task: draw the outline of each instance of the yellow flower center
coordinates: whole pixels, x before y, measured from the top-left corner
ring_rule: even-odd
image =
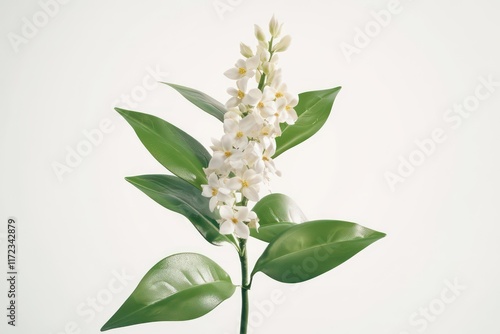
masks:
[[[229,151],[227,151],[224,153],[226,157],[229,157],[233,154]]]
[[[245,68],[241,68],[241,66],[238,70],[239,74],[243,75],[247,73],[245,72],[247,72]]]
[[[275,95],[276,98],[280,98],[284,96],[281,92],[277,92]]]
[[[239,131],[236,133],[236,137],[238,138],[242,138],[244,134],[242,133],[244,132]]]
[[[244,181],[243,179],[242,184],[243,189],[244,187],[248,187],[249,185],[247,181],[245,179]]]
[[[237,219],[233,217],[231,220],[235,225],[236,223],[237,225],[238,221]]]
[[[259,108],[263,108],[264,107],[264,103],[263,102],[259,102],[257,106]]]
[[[214,188],[212,190],[212,196],[216,196],[218,194],[218,190]]]
[[[287,111],[289,111],[293,108],[292,107],[288,105],[285,107]]]
[[[261,132],[262,135],[267,136],[269,135],[269,131],[267,129],[263,129]]]
[[[245,95],[245,93],[243,91],[239,90],[238,91],[237,96],[239,99],[243,99]]]
[[[264,161],[269,161],[269,158],[267,156],[263,156],[262,159]]]

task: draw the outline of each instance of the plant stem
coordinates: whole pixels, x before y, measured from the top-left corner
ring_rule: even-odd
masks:
[[[258,86],[258,89],[262,91],[263,91],[264,85],[265,85],[266,75],[265,73],[262,73]],[[274,53],[272,50],[273,43],[274,37],[271,37],[271,39],[268,43],[269,47],[268,46],[268,51],[270,54],[269,60],[268,61],[270,62]]]
[[[247,334],[248,320],[249,305],[248,294],[249,285],[248,278],[248,266],[246,249],[246,245],[247,239],[239,239],[240,247],[240,254],[239,254],[241,266],[241,274],[242,278],[241,291],[242,302],[241,315],[240,330],[240,334]]]

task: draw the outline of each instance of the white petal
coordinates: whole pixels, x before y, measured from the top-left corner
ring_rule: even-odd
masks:
[[[219,213],[221,217],[222,218],[228,220],[232,219],[234,215],[234,211],[231,206],[225,205],[219,209]]]
[[[233,119],[225,119],[224,122],[224,129],[225,133],[236,133],[238,130],[238,121],[237,121]]]
[[[241,74],[239,72],[238,68],[232,68],[224,72],[224,75],[230,79],[235,80],[241,78]]]
[[[208,178],[208,183],[211,187],[216,188],[219,186],[219,179],[215,173],[212,173]]]
[[[242,189],[242,194],[250,200],[255,202],[259,201],[259,196],[257,191],[252,187],[245,187],[243,188]]]
[[[293,107],[295,107],[298,103],[298,96],[295,95],[288,92],[284,94],[287,101],[288,106]]]
[[[260,159],[256,161],[253,167],[256,172],[258,173],[262,173],[264,171],[265,165],[263,160],[261,159]]]
[[[209,202],[209,208],[212,213],[215,209],[218,203],[218,199],[217,196],[215,196],[211,198]]]
[[[219,232],[222,234],[231,234],[234,232],[235,228],[234,224],[229,220],[225,220],[220,226],[219,228]]]
[[[246,64],[245,60],[241,59],[238,59],[235,65],[237,69],[242,68],[246,68]]]
[[[252,175],[250,178],[246,179],[248,183],[252,185],[257,184],[262,182],[262,176],[259,174],[254,174],[256,175]]]
[[[260,62],[260,57],[257,55],[254,56],[247,59],[246,64],[247,71],[249,70],[253,70],[257,68]]]
[[[223,187],[220,187],[219,190],[219,194],[225,195],[229,195],[231,192],[231,190],[227,188]]]
[[[238,106],[239,102],[240,104],[240,99],[236,97],[232,97],[225,103],[226,108],[232,108]]]
[[[258,218],[257,214],[253,211],[250,211],[248,215],[248,218],[253,220],[258,219]]]
[[[212,143],[215,148],[219,148],[221,147],[221,143],[220,140],[217,139],[212,137],[211,139]],[[217,149],[211,148],[215,150]]]
[[[242,176],[243,179],[247,180],[253,176],[255,175],[255,171],[251,169],[249,169],[245,171]]]
[[[239,222],[234,226],[235,230],[235,234],[239,237],[244,239],[248,239],[250,232],[248,227],[245,223],[241,222]]]
[[[262,93],[259,89],[255,88],[253,89],[252,89],[247,93],[243,99],[243,103],[251,105],[256,105],[261,98],[262,97]]]
[[[231,87],[227,89],[227,93],[232,96],[235,97],[238,95],[238,90],[236,88],[232,87]]]
[[[226,182],[226,187],[229,189],[233,190],[237,190],[241,189],[242,185],[241,181],[238,177],[234,177],[230,179],[229,179],[227,183]]]
[[[217,169],[222,167],[224,163],[225,157],[223,153],[221,152],[215,152],[215,153],[209,163],[209,166],[207,166],[211,169]]]
[[[245,93],[247,89],[247,85],[248,79],[249,78],[245,77],[236,82],[238,89]]]
[[[231,136],[227,135],[224,135],[221,140],[222,147],[224,151],[229,151],[231,150],[233,145],[232,141],[233,141]]]
[[[287,123],[291,125],[295,123],[295,122],[298,118],[296,111],[293,109],[291,109],[287,111],[287,112],[289,116],[287,120]]]
[[[212,197],[212,188],[208,185],[202,185],[202,196],[207,197]]]
[[[236,217],[239,221],[246,221],[248,218],[249,211],[248,207],[244,206],[240,206],[236,208],[238,209],[237,210]]]

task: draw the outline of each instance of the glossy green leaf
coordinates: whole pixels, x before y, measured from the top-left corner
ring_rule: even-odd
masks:
[[[191,88],[175,84],[169,83],[163,83],[168,85],[176,90],[183,96],[188,100],[198,107],[206,112],[211,115],[222,121],[224,120],[224,114],[226,110],[225,106],[213,98],[202,92]]]
[[[331,112],[333,103],[341,87],[337,87],[331,89],[306,92],[299,94],[299,100],[298,105],[294,108],[297,112],[298,118],[295,124],[282,126],[282,135],[276,138],[277,147],[276,152],[273,158],[275,158],[284,152],[304,141],[313,135],[323,126]]]
[[[143,323],[162,321],[178,321],[194,319],[204,315],[212,310],[222,302],[233,295],[235,288],[228,274],[216,263],[203,255],[191,253],[182,253],[167,257],[152,267],[140,282],[131,295],[101,329],[101,331]]]
[[[260,227],[258,233],[254,228],[250,229],[251,236],[266,242],[269,242],[277,236],[296,224],[307,220],[304,214],[295,202],[289,197],[283,194],[276,193],[265,196],[251,209],[256,213],[259,218]]]
[[[378,232],[350,222],[331,220],[319,220],[302,223],[292,227],[271,241],[257,262],[252,273],[252,277],[259,271],[278,281],[286,283],[294,283],[306,281],[330,270],[341,264],[372,243],[384,237],[384,233]]]
[[[206,176],[203,170],[208,164],[211,157],[207,150],[197,141],[192,137],[183,131],[171,124],[155,116],[123,109],[115,108],[127,121],[133,128],[141,141],[153,156],[165,167],[174,174],[201,189],[201,185],[207,182]]]
[[[177,177],[168,175],[140,175],[142,176],[127,177],[126,180],[138,188],[155,201],[164,207],[170,210],[181,214],[188,218],[195,227],[206,240],[215,245],[219,245],[224,242],[229,242],[237,247],[238,243],[232,235],[224,235],[219,233],[219,225],[216,221],[216,215],[209,210],[209,199],[202,196],[200,190],[183,180]]]

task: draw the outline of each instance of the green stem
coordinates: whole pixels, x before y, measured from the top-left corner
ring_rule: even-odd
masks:
[[[240,330],[240,334],[247,334],[248,320],[249,305],[248,294],[249,285],[248,276],[248,266],[246,250],[246,245],[247,239],[239,239],[240,248],[240,252],[239,257],[240,255],[241,271],[242,279],[241,290],[242,304],[241,315]]]
[[[266,78],[266,74],[262,72],[262,74],[258,85],[258,89],[262,91],[264,87]],[[271,39],[268,43],[269,45],[268,50],[270,54],[269,60],[267,61],[271,61],[272,57],[274,53],[272,50],[273,43],[274,37],[271,37]]]

